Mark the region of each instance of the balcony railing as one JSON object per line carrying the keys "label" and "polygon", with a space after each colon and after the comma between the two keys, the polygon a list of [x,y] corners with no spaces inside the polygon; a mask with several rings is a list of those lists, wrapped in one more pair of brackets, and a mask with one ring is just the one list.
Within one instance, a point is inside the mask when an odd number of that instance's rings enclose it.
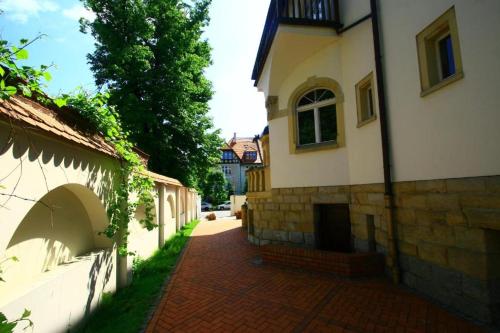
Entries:
{"label": "balcony railing", "polygon": [[257,82],[259,78],[270,50],[279,25],[280,24],[319,26],[331,27],[337,29],[341,27],[339,15],[339,7],[338,0],[271,0],[261,40],[252,75],[252,79]]}

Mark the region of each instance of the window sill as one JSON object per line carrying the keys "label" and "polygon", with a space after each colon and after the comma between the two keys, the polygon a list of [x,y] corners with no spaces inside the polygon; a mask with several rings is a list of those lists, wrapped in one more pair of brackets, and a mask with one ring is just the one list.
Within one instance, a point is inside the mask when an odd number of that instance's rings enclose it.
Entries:
{"label": "window sill", "polygon": [[357,128],[359,128],[368,124],[375,121],[378,118],[376,117],[378,116],[374,115],[373,116],[367,119],[360,122],[359,123],[358,121]]}
{"label": "window sill", "polygon": [[448,85],[463,78],[465,73],[461,72],[457,72],[457,73],[451,76],[428,88],[422,90],[420,96],[424,97]]}
{"label": "window sill", "polygon": [[333,149],[339,148],[340,146],[338,142],[336,141],[328,141],[330,142],[326,142],[311,144],[299,146],[299,145],[295,146],[295,148],[294,153],[298,154],[303,153],[319,151]]}

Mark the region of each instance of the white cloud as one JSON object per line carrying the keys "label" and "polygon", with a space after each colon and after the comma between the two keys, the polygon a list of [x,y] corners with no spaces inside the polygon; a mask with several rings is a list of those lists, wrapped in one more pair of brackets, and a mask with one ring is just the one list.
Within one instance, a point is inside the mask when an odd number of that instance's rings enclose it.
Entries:
{"label": "white cloud", "polygon": [[59,6],[54,2],[50,0],[2,0],[0,3],[0,9],[2,9],[7,17],[11,20],[22,23],[26,23],[31,16],[36,16],[40,13],[47,12],[53,12],[58,10]]}
{"label": "white cloud", "polygon": [[78,20],[83,17],[84,18],[90,21],[94,20],[96,16],[95,13],[87,9],[83,6],[78,4],[68,9],[63,10],[63,15],[68,18],[75,20]]}

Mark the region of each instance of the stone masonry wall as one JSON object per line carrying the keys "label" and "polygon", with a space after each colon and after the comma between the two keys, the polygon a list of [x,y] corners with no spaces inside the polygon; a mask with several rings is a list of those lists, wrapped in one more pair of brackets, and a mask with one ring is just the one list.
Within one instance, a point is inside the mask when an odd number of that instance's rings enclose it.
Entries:
{"label": "stone masonry wall", "polygon": [[379,184],[368,185],[322,187],[287,188],[274,189],[266,195],[260,195],[248,194],[248,209],[252,211],[253,234],[249,237],[252,242],[258,245],[277,244],[314,248],[314,206],[320,204],[349,204],[353,235],[355,248],[360,251],[365,250],[369,236],[366,221],[366,215],[373,215],[375,223],[375,238],[377,242],[377,247],[380,252],[384,252],[387,245],[386,227],[383,223],[384,203],[383,185]]}
{"label": "stone masonry wall", "polygon": [[[500,323],[500,176],[457,179],[406,182],[394,183],[394,222],[396,226],[397,242],[402,279],[404,284],[480,321],[488,323]],[[367,251],[370,247],[370,241],[375,243],[376,252],[386,253],[388,246],[387,228],[384,216],[384,196],[382,184],[364,185],[274,189],[266,195],[256,196],[249,194],[248,198],[253,234],[249,236],[250,241],[258,245],[277,244],[314,248],[314,204],[349,204],[354,247],[358,251]],[[374,228],[370,228],[370,219],[374,224]]]}
{"label": "stone masonry wall", "polygon": [[500,176],[395,183],[394,187],[395,193],[395,218],[397,229],[399,254],[403,283],[453,308],[465,313],[478,320],[489,323],[500,320],[500,223]]}

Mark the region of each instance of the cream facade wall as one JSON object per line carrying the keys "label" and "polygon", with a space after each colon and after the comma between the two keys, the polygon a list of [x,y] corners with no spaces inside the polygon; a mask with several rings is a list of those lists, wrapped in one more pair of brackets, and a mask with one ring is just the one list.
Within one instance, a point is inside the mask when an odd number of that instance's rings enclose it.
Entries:
{"label": "cream facade wall", "polygon": [[[282,116],[269,120],[270,132],[270,151],[274,161],[271,170],[272,188],[278,188],[317,186],[330,186],[356,184],[378,183],[383,182],[380,133],[380,125],[378,119],[370,123],[358,128],[355,87],[357,83],[374,70],[373,44],[371,34],[371,22],[367,21],[347,32],[340,39],[336,40],[294,68],[290,69],[278,92],[278,107]],[[298,154],[289,153],[289,125],[288,118],[292,112],[291,108],[296,102],[293,93],[300,86],[309,81],[314,81],[314,78],[329,78],[339,83],[343,97],[344,123],[338,126],[343,126],[345,133],[345,147],[336,148]],[[354,12],[366,15],[361,8]]]}
{"label": "cream facade wall", "polygon": [[[497,39],[500,32],[500,22],[497,17],[500,12],[500,2],[493,0],[474,2],[467,0],[416,1],[384,0],[380,2],[381,27],[383,42],[386,82],[388,89],[388,105],[393,163],[393,178],[397,181],[434,179],[495,175],[500,174],[500,157],[498,153],[500,113],[500,104],[497,87],[500,74],[500,44]],[[455,8],[463,67],[464,78],[448,85],[424,97],[419,96],[421,92],[416,44],[416,35],[454,5]]]}
{"label": "cream facade wall", "polygon": [[[16,256],[20,262],[8,261],[2,263],[4,283],[0,283],[0,312],[5,313],[9,319],[18,318],[25,308],[30,309],[36,332],[65,332],[86,318],[99,302],[104,292],[112,292],[131,281],[132,256],[124,258],[117,255],[115,242],[98,233],[104,230],[109,222],[106,210],[113,197],[118,181],[120,163],[113,157],[81,147],[27,128],[16,127],[0,120],[0,262],[9,257]],[[129,249],[144,258],[149,256],[181,227],[192,219],[199,217],[197,193],[180,186],[157,182],[157,190],[155,194],[156,222],[160,227],[149,232],[138,223],[144,213],[140,207],[136,213],[136,219],[130,224]],[[181,210],[184,216],[182,222],[180,216]]]}
{"label": "cream facade wall", "polygon": [[[156,228],[150,231],[146,227],[139,222],[145,218],[144,206],[137,208],[134,218],[129,225],[129,231],[131,236],[128,245],[129,251],[135,253],[137,257],[144,258],[150,257],[158,248],[159,228]],[[156,211],[153,223],[154,222],[158,226],[158,200],[157,198],[155,207]],[[134,257],[130,257],[131,261]]]}
{"label": "cream facade wall", "polygon": [[[0,178],[2,182],[0,209],[0,258],[15,256],[19,258],[19,262],[8,261],[4,267],[6,282],[0,286],[0,310],[10,318],[17,318],[26,307],[33,311],[32,319],[38,332],[62,332],[74,325],[97,305],[103,292],[116,290],[116,251],[112,241],[98,234],[107,224],[106,206],[117,183],[115,176],[119,164],[111,158],[20,128],[8,126],[0,121],[0,145],[3,149],[0,153]],[[11,193],[20,198],[4,195]],[[11,133],[14,139],[8,140]]]}
{"label": "cream facade wall", "polygon": [[[24,130],[16,128],[16,140],[7,146],[4,153],[0,154],[1,176],[3,189],[2,193],[9,193],[15,188],[15,195],[31,200],[22,200],[1,196],[2,213],[1,217],[2,231],[0,238],[0,256],[4,256],[9,243],[20,223],[37,202],[51,191],[67,184],[76,184],[84,187],[93,192],[94,197],[80,193],[72,187],[73,192],[79,196],[88,213],[92,215],[92,230],[103,230],[108,223],[104,208],[116,183],[113,173],[119,166],[117,162],[110,158],[106,158],[99,154],[95,153],[33,133],[26,137]],[[10,128],[0,122],[0,141],[3,147],[8,140]],[[95,241],[97,247],[111,246],[109,240],[94,233]],[[93,200],[96,196],[99,200]],[[97,203],[101,203],[101,208]]]}
{"label": "cream facade wall", "polygon": [[[22,293],[17,295],[5,305],[0,303],[0,312],[4,313],[7,317],[12,319],[17,318],[23,313],[24,309],[28,309],[32,312],[30,318],[35,325],[33,332],[47,332],[54,333],[65,332],[76,326],[90,314],[98,305],[103,293],[116,291],[116,256],[112,250],[102,250],[77,258],[68,266],[60,266],[53,270],[45,273],[32,284]],[[25,332],[21,323],[14,332]],[[2,301],[5,295],[2,294]]]}
{"label": "cream facade wall", "polygon": [[[71,262],[77,257],[85,254],[95,248],[92,228],[85,208],[74,194],[62,186],[42,198],[43,202],[52,202],[59,207],[51,211],[40,203],[34,206],[22,221],[9,243],[6,253],[6,257],[16,256],[21,264],[14,262],[9,262],[2,277],[7,281],[15,281],[16,285],[23,285],[29,282],[33,277],[54,269],[59,265]],[[13,290],[11,284],[0,284],[0,295]]]}
{"label": "cream facade wall", "polygon": [[231,206],[230,213],[232,217],[237,211],[241,211],[241,206],[245,203],[247,198],[246,195],[232,195],[230,196]]}

